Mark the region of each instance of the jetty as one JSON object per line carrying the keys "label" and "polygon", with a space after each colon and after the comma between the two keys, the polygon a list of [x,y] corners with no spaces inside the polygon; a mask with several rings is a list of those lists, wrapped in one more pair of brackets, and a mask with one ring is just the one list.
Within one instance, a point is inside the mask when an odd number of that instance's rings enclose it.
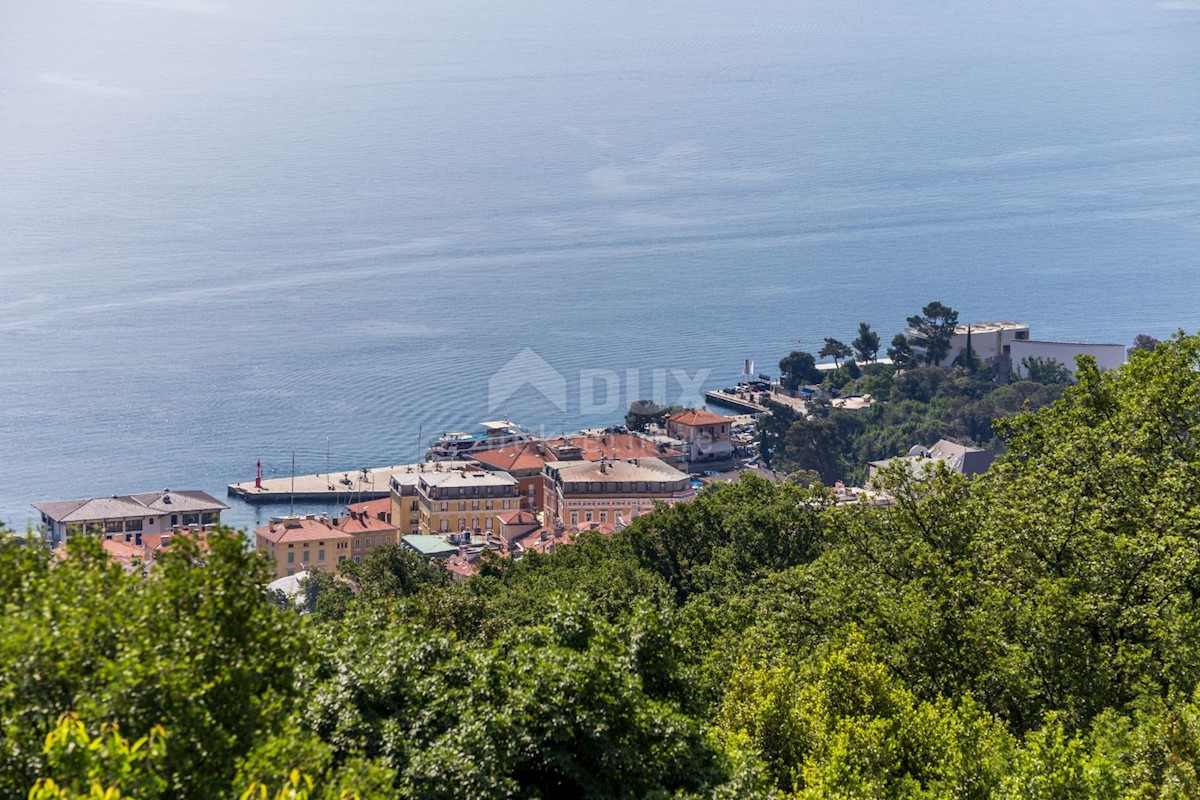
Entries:
{"label": "jetty", "polygon": [[306,502],[333,502],[377,499],[389,496],[391,477],[397,474],[431,470],[430,465],[408,464],[341,471],[267,479],[259,479],[227,485],[228,495],[253,503],[279,503],[291,500]]}
{"label": "jetty", "polygon": [[750,399],[755,393],[731,393],[718,390],[710,390],[705,392],[706,399],[712,404],[736,410],[746,414],[761,414],[767,411],[766,407],[757,403]]}

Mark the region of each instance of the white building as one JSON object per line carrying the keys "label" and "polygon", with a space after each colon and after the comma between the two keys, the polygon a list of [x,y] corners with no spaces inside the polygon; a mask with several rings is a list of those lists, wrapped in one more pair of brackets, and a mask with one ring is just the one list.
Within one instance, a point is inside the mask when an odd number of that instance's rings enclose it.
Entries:
{"label": "white building", "polygon": [[229,507],[203,491],[172,491],[165,489],[160,492],[87,499],[36,503],[32,506],[40,512],[43,535],[52,547],[76,535],[84,534],[109,539],[118,539],[140,545],[142,534],[168,533],[185,529],[206,530],[219,523],[220,513]]}
{"label": "white building", "polygon": [[[957,325],[951,339],[948,354],[937,366],[950,367],[966,349],[969,335],[972,350],[979,359],[985,362],[994,362],[1005,356],[1009,356],[1013,342],[1029,340],[1030,326],[1017,322],[1000,321]],[[924,357],[923,337],[913,328],[908,328],[904,331],[915,353]]]}
{"label": "white building", "polygon": [[[958,325],[951,340],[948,353],[938,366],[949,368],[966,349],[969,332],[972,351],[981,361],[1002,367],[1007,365],[1021,377],[1025,377],[1020,361],[1028,357],[1056,360],[1074,372],[1076,355],[1088,355],[1094,357],[1101,368],[1113,369],[1125,363],[1126,351],[1124,345],[1031,340],[1029,326],[1022,323],[1001,321]],[[913,328],[904,331],[917,355],[924,355],[921,337]]]}
{"label": "white building", "polygon": [[1108,344],[1057,342],[1037,340],[1024,340],[1012,343],[1010,354],[1012,368],[1021,378],[1025,377],[1022,361],[1027,358],[1049,359],[1061,363],[1075,373],[1075,356],[1084,355],[1093,357],[1100,368],[1107,369],[1114,369],[1122,365],[1126,358],[1126,347],[1121,344]]}

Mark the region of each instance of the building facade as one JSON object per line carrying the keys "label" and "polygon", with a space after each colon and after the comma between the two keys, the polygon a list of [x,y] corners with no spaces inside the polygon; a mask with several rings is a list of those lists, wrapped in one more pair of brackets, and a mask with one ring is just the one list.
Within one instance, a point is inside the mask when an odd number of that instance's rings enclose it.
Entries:
{"label": "building facade", "polygon": [[419,514],[419,534],[427,535],[463,531],[491,532],[496,528],[495,515],[520,509],[521,501],[520,488],[516,479],[506,473],[467,467],[448,471],[423,472],[419,474],[416,488]]}
{"label": "building facade", "polygon": [[1126,347],[1120,344],[1101,344],[1058,342],[1039,340],[1025,340],[1012,343],[1010,353],[1012,369],[1021,378],[1027,377],[1022,362],[1027,358],[1035,358],[1056,361],[1068,368],[1074,374],[1076,367],[1075,357],[1082,355],[1091,356],[1101,369],[1114,369],[1121,366],[1126,360]]}
{"label": "building facade", "polygon": [[713,466],[730,462],[734,451],[731,435],[732,419],[704,410],[689,409],[666,417],[665,427],[667,435],[683,443],[684,456],[691,469],[697,466]]}
{"label": "building facade", "polygon": [[229,507],[205,492],[196,490],[174,491],[165,489],[159,492],[76,500],[43,502],[32,504],[41,514],[40,528],[48,544],[54,546],[78,535],[125,539],[127,533],[130,542],[140,546],[144,535],[184,531],[208,530],[220,523],[220,513]]}
{"label": "building facade", "polygon": [[628,523],[634,518],[653,509],[656,502],[671,504],[695,497],[695,490],[688,475],[656,458],[641,458],[628,461],[599,461],[547,462],[544,475],[547,504],[544,521],[547,525],[561,525],[573,531],[596,524]]}
{"label": "building facade", "polygon": [[290,517],[279,519],[272,519],[268,525],[255,530],[256,551],[265,556],[272,565],[273,575],[276,579],[314,568],[331,569],[338,564],[351,558],[354,535],[341,529],[330,518],[307,515],[303,517]]}

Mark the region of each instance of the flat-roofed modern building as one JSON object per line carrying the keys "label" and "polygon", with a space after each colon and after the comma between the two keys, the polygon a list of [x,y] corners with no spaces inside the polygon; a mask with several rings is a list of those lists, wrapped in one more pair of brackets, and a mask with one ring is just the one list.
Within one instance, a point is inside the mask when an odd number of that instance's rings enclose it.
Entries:
{"label": "flat-roofed modern building", "polygon": [[53,546],[77,535],[92,535],[102,538],[126,540],[140,546],[142,534],[157,534],[183,530],[207,530],[220,523],[220,513],[229,507],[205,492],[196,490],[177,491],[165,490],[158,492],[75,500],[43,502],[32,504],[41,514],[41,528],[48,543]]}
{"label": "flat-roofed modern building", "polygon": [[635,517],[652,510],[656,502],[673,503],[695,497],[695,490],[688,475],[656,458],[640,458],[626,461],[593,461],[548,462],[545,467],[546,524],[556,523],[575,529],[588,526],[592,523],[606,524],[627,523]]}
{"label": "flat-roofed modern building", "polygon": [[[994,362],[1009,357],[1012,342],[1030,339],[1030,327],[1020,322],[1004,321],[958,324],[949,343],[949,350],[938,366],[949,367],[965,351],[969,337],[972,351],[983,362]],[[925,341],[919,332],[913,328],[907,328],[905,333],[915,353],[923,358],[925,351]]]}
{"label": "flat-roofed modern building", "polygon": [[1028,357],[1059,362],[1073,373],[1076,369],[1076,357],[1082,355],[1091,356],[1101,369],[1116,369],[1126,361],[1126,347],[1121,344],[1087,343],[1063,342],[1039,340],[1025,340],[1012,343],[1010,353],[1012,369],[1022,378],[1026,377],[1026,370],[1023,363]]}

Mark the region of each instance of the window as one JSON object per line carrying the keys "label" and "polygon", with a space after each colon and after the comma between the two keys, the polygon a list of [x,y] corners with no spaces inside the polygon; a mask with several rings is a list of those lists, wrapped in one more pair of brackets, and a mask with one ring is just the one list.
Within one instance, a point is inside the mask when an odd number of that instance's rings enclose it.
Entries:
{"label": "window", "polygon": [[174,526],[179,524],[178,517],[178,515],[171,515],[171,525]]}
{"label": "window", "polygon": [[123,531],[123,525],[122,521],[119,520],[115,521],[106,521],[104,524],[105,533],[118,533]]}
{"label": "window", "polygon": [[218,521],[219,516],[219,512],[203,512],[201,515],[201,524],[207,525],[214,524]]}
{"label": "window", "polygon": [[585,522],[593,522],[593,512],[589,510],[590,511],[586,511],[584,516]]}
{"label": "window", "polygon": [[294,557],[295,553],[290,551],[289,551],[287,555],[288,556],[287,561],[289,564],[294,563]]}
{"label": "window", "polygon": [[310,551],[305,549],[302,555],[302,561],[306,562],[310,561]]}
{"label": "window", "polygon": [[493,517],[486,517],[486,528],[489,532],[493,529]]}
{"label": "window", "polygon": [[448,519],[443,518],[440,523],[440,532],[447,532],[449,528],[449,524]]}
{"label": "window", "polygon": [[325,559],[325,551],[324,549],[320,549],[319,551],[318,549],[318,561],[324,561]]}
{"label": "window", "polygon": [[441,511],[444,512],[448,511],[448,503],[446,502],[442,502],[440,508]]}
{"label": "window", "polygon": [[382,539],[378,537],[375,540],[375,542],[376,546],[380,546],[382,543]]}
{"label": "window", "polygon": [[601,510],[599,513],[599,521],[602,523],[606,523],[608,520],[608,516],[607,511]]}
{"label": "window", "polygon": [[472,511],[478,511],[479,509],[479,500],[474,500],[476,501],[472,501],[471,508]]}
{"label": "window", "polygon": [[129,531],[131,532],[143,530],[143,519],[134,519],[132,520],[126,520],[125,525],[125,531]]}
{"label": "window", "polygon": [[570,524],[573,526],[578,525],[579,519],[578,512],[572,511],[570,514]]}
{"label": "window", "polygon": [[464,501],[460,501],[458,505],[458,509],[461,513],[462,512],[466,510],[466,502]]}
{"label": "window", "polygon": [[361,563],[361,556],[357,554],[354,558],[355,563]]}
{"label": "window", "polygon": [[370,548],[372,547],[372,543],[369,537],[365,540],[365,547],[369,549]]}
{"label": "window", "polygon": [[183,515],[183,525],[199,524],[199,514],[195,513],[187,513]]}
{"label": "window", "polygon": [[417,511],[418,509],[418,501],[414,499],[411,504],[411,510],[413,511]]}

